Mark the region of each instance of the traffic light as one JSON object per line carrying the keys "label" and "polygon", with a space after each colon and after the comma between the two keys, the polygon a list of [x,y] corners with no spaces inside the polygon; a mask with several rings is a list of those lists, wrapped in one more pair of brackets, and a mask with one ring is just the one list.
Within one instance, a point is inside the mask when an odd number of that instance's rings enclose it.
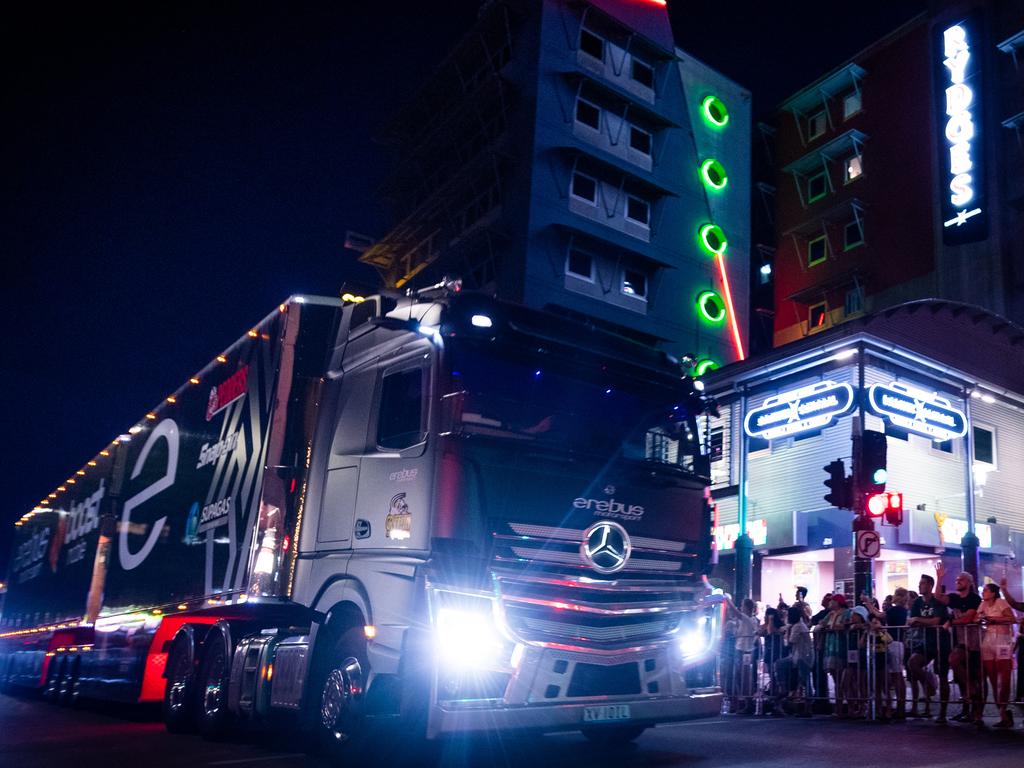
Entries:
{"label": "traffic light", "polygon": [[902,492],[884,492],[867,495],[865,502],[865,509],[868,515],[875,518],[884,517],[886,523],[897,527],[902,523],[903,501]]}
{"label": "traffic light", "polygon": [[901,525],[903,520],[903,500],[902,493],[894,492],[888,492],[888,503],[885,515],[885,521],[889,524],[895,526]]}
{"label": "traffic light", "polygon": [[887,478],[887,439],[884,432],[865,430],[861,437],[860,457],[856,469],[859,490],[865,493],[872,494],[882,493],[885,489]]}
{"label": "traffic light", "polygon": [[822,482],[831,490],[824,496],[824,500],[833,506],[841,508],[850,508],[852,503],[851,478],[846,477],[844,461],[837,459],[822,467],[830,477]]}

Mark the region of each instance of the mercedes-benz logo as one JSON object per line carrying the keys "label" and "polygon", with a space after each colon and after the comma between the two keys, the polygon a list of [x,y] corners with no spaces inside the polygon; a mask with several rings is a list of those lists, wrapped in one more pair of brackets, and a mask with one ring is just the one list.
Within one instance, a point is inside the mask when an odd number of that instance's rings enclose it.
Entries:
{"label": "mercedes-benz logo", "polygon": [[580,548],[581,556],[593,569],[601,573],[613,573],[622,569],[628,561],[631,551],[631,542],[625,529],[617,523],[609,521],[600,521],[585,530]]}
{"label": "mercedes-benz logo", "polygon": [[616,491],[616,486],[609,484],[604,487],[604,493],[607,495],[614,495]]}

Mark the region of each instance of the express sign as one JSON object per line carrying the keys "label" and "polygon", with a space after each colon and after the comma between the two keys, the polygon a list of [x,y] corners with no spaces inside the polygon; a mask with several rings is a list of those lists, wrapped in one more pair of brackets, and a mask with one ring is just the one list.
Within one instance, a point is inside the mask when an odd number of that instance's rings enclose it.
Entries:
{"label": "express sign", "polygon": [[766,399],[761,407],[752,409],[747,415],[744,426],[747,436],[768,439],[792,435],[825,427],[851,408],[854,400],[852,387],[846,383],[823,381]]}
{"label": "express sign", "polygon": [[944,441],[964,436],[967,431],[967,420],[964,412],[954,407],[950,401],[933,393],[894,382],[887,384],[875,384],[868,389],[869,406],[873,412],[889,420],[892,424],[918,434],[924,435],[938,441]]}

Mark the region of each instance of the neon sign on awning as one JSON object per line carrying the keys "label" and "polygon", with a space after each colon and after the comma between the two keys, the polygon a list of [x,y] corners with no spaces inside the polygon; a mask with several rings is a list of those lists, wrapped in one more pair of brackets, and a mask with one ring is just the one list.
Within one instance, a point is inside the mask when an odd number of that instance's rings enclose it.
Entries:
{"label": "neon sign on awning", "polygon": [[879,416],[886,418],[894,425],[940,442],[964,436],[967,431],[966,414],[953,406],[951,402],[935,393],[894,382],[872,385],[868,391],[868,401],[870,409]]}
{"label": "neon sign on awning", "polygon": [[822,428],[829,425],[839,416],[847,412],[854,405],[853,389],[849,384],[824,381],[767,398],[761,406],[753,409],[747,414],[744,425],[745,432],[750,437],[770,439],[793,435]]}

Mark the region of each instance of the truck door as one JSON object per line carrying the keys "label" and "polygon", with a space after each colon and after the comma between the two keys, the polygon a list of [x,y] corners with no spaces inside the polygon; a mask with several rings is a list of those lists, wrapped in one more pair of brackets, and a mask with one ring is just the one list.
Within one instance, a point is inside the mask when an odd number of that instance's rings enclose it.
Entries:
{"label": "truck door", "polygon": [[426,549],[429,542],[429,524],[431,511],[432,451],[428,450],[428,423],[434,349],[430,340],[419,339],[378,363],[377,399],[370,425],[370,443],[374,446],[363,458],[361,463],[356,518],[360,534],[352,545],[356,549]]}
{"label": "truck door", "polygon": [[358,481],[362,456],[369,450],[368,428],[377,381],[378,364],[374,361],[344,375],[330,384],[328,396],[335,404],[335,428],[325,474],[317,534],[317,550],[351,547],[355,522],[354,517],[357,501]]}

